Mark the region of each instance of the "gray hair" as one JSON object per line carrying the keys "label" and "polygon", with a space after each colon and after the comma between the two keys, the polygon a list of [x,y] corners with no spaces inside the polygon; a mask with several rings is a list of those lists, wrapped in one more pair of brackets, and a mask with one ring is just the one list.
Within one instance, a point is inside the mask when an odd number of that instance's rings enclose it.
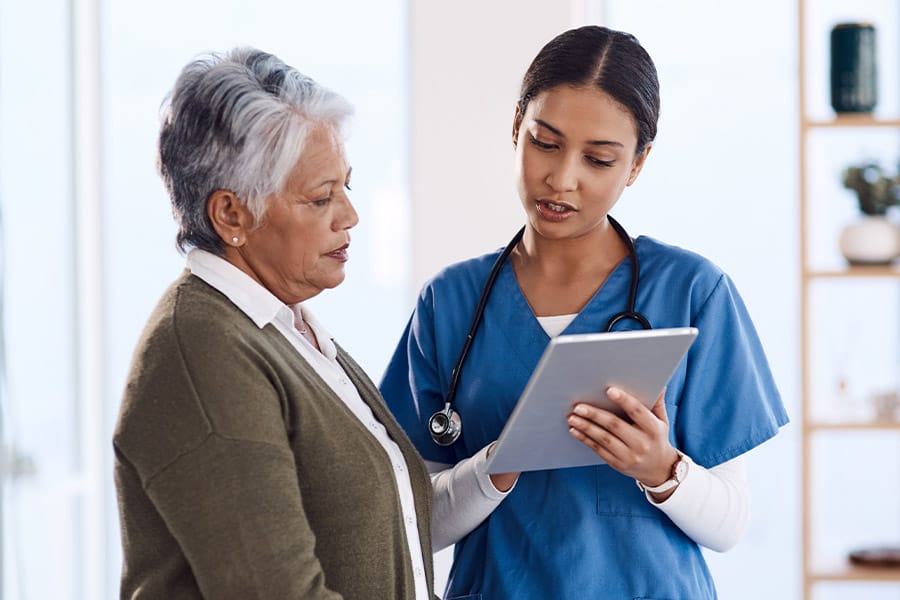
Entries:
{"label": "gray hair", "polygon": [[158,148],[158,169],[170,196],[174,216],[179,226],[176,242],[182,253],[192,246],[222,255],[224,246],[207,215],[207,200],[215,190],[230,190],[253,214],[256,224],[262,223],[270,195],[283,190],[289,174],[299,159],[308,133],[316,124],[330,123],[339,130],[354,110],[348,101],[268,53],[246,47],[199,57],[185,66],[164,103]]}

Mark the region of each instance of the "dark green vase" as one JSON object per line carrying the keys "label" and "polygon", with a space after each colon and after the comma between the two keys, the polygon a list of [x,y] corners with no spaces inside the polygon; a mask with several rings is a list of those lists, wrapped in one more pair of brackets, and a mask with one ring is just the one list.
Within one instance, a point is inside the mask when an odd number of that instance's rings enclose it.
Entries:
{"label": "dark green vase", "polygon": [[842,23],[832,27],[830,39],[831,65],[830,73],[831,81],[831,105],[837,113],[868,113],[873,111],[877,103],[876,34],[874,26],[866,23]]}

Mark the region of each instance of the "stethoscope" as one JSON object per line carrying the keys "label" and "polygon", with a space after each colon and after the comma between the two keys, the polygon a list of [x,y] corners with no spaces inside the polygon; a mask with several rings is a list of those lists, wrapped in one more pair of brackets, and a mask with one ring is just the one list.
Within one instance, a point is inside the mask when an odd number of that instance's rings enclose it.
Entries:
{"label": "stethoscope", "polygon": [[[496,279],[513,249],[523,237],[525,227],[522,227],[509,242],[494,263],[482,290],[466,338],[451,374],[451,378],[443,409],[433,414],[428,421],[429,433],[436,444],[443,446],[449,446],[457,440],[461,433],[462,423],[459,415],[452,407],[461,371],[474,339],[475,335],[483,317],[483,313]],[[649,320],[635,309],[635,305],[639,280],[639,261],[633,241],[622,226],[612,217],[607,214],[607,219],[628,249],[631,263],[631,280],[627,308],[611,317],[606,326],[605,332],[610,332],[620,321],[631,320],[637,321],[643,329],[652,329]]]}

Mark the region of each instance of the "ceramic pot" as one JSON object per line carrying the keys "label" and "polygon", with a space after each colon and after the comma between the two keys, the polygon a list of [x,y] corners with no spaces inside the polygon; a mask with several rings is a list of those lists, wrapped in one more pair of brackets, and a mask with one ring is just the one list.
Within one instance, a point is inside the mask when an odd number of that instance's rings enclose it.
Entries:
{"label": "ceramic pot", "polygon": [[844,227],[840,234],[839,245],[841,253],[849,263],[856,265],[887,265],[900,256],[900,227],[883,216],[865,215],[859,220]]}

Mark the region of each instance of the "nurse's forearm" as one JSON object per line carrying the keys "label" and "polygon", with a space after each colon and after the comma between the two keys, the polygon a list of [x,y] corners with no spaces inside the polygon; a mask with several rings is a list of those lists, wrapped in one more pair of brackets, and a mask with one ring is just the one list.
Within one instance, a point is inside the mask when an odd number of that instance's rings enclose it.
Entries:
{"label": "nurse's forearm", "polygon": [[457,542],[483,522],[506,496],[509,492],[500,492],[494,486],[485,470],[487,447],[470,458],[462,461],[453,466],[425,461],[431,474],[434,493],[434,503],[432,519],[432,549],[436,552]]}
{"label": "nurse's forearm", "polygon": [[743,459],[738,457],[708,470],[693,463],[686,479],[678,486],[673,494],[663,502],[653,504],[661,510],[685,533],[699,544],[715,551],[723,552],[731,548],[740,540],[749,519],[749,491]]}

